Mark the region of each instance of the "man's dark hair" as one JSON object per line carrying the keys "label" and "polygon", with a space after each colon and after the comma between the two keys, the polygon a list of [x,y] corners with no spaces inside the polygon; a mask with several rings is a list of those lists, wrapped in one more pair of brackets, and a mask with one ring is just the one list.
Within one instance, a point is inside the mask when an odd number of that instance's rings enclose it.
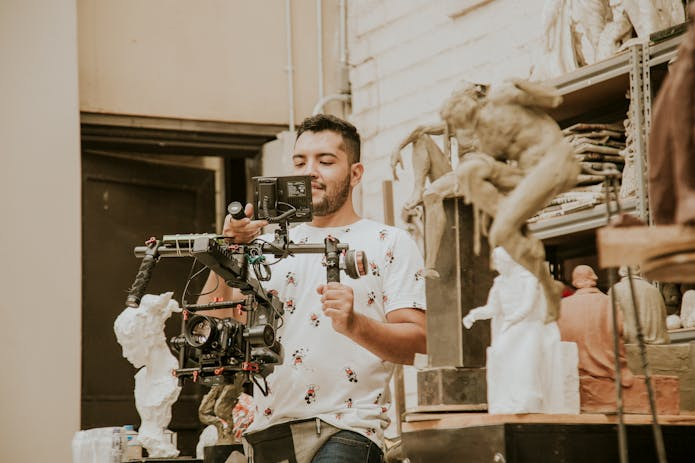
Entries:
{"label": "man's dark hair", "polygon": [[348,156],[349,165],[360,162],[360,149],[361,141],[360,136],[355,126],[344,120],[329,114],[318,114],[304,119],[297,129],[297,139],[303,133],[308,131],[311,132],[332,131],[341,135],[343,139],[344,149]]}

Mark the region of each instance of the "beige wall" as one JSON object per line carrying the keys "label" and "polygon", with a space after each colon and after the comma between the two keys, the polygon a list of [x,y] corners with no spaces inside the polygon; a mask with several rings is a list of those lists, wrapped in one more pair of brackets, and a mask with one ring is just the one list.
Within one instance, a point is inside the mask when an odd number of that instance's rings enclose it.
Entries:
{"label": "beige wall", "polygon": [[3,0],[0,4],[0,151],[0,263],[0,311],[3,328],[0,343],[2,380],[0,384],[0,462],[71,462],[70,441],[80,422],[81,267],[79,117],[78,109],[76,0]]}
{"label": "beige wall", "polygon": [[[80,106],[85,111],[224,121],[285,124],[289,122],[288,57],[287,50],[285,0],[147,0],[78,0],[80,84]],[[294,80],[295,119],[299,120],[308,115],[318,100],[316,4],[315,0],[293,0],[291,4]],[[338,92],[340,84],[335,65],[338,59],[338,0],[323,0],[325,92]]]}

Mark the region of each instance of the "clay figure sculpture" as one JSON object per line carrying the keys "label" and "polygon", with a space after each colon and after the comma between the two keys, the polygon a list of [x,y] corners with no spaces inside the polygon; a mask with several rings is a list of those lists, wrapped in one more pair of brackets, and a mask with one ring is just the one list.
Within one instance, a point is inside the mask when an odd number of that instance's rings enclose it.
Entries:
{"label": "clay figure sculpture", "polygon": [[432,182],[452,171],[450,160],[434,141],[432,136],[443,135],[445,131],[444,124],[430,126],[419,126],[408,135],[391,154],[390,159],[394,180],[398,181],[397,166],[403,167],[402,150],[412,143],[412,163],[414,179],[413,189],[410,198],[403,204],[403,218],[414,216],[413,209],[421,203],[426,186],[426,180]]}
{"label": "clay figure sculpture", "polygon": [[202,424],[213,425],[217,428],[217,445],[227,445],[239,442],[234,433],[233,409],[243,388],[241,383],[244,379],[243,375],[238,375],[233,384],[212,386],[210,390],[203,398],[199,407],[199,418]]}
{"label": "clay figure sculpture", "polygon": [[495,278],[485,306],[472,309],[463,319],[464,326],[469,329],[476,320],[492,319],[492,342],[487,351],[487,381],[488,409],[491,414],[533,413],[579,413],[579,393],[577,367],[577,348],[573,343],[562,343],[556,323],[544,323],[546,309],[538,279],[522,266],[515,262],[501,246],[492,251],[492,262],[499,275]]}
{"label": "clay figure sculpture", "polygon": [[[417,216],[417,205],[423,204],[427,220],[425,220],[425,277],[438,279],[439,275],[435,268],[436,259],[440,245],[444,218],[443,203],[444,198],[462,196],[459,190],[457,177],[451,166],[449,158],[431,137],[435,135],[445,135],[445,143],[449,143],[449,134],[445,124],[427,126],[421,126],[412,131],[391,155],[391,163],[394,179],[398,181],[397,166],[403,166],[401,151],[412,143],[412,163],[414,175],[414,188],[409,200],[403,205],[402,216],[405,222],[414,221]],[[455,133],[457,156],[465,155],[475,149],[476,141],[470,134],[458,129]],[[426,186],[426,180],[431,182]]]}
{"label": "clay figure sculpture", "polygon": [[543,46],[538,60],[531,75],[534,80],[542,80],[558,76],[572,71],[579,67],[600,61],[610,57],[636,41],[647,41],[651,33],[682,23],[685,18],[682,0],[546,0],[542,13],[543,36]]}
{"label": "clay figure sculpture", "polygon": [[[477,222],[478,233],[487,235],[491,247],[502,246],[511,255],[513,260],[529,270],[540,282],[547,304],[547,321],[557,320],[560,295],[546,264],[544,248],[539,240],[527,233],[526,221],[558,194],[576,186],[580,168],[572,147],[565,139],[557,123],[542,110],[558,106],[563,99],[554,88],[521,80],[513,80],[492,87],[476,84],[464,83],[443,105],[441,115],[451,133],[464,132],[468,139],[476,139],[478,151],[465,154],[455,169],[455,183],[450,176],[451,182],[441,188],[461,191],[468,202],[492,221],[488,230],[484,219]],[[425,193],[427,232],[441,238],[445,224],[441,196],[429,198]]]}
{"label": "clay figure sculpture", "polygon": [[[644,342],[648,344],[668,344],[670,341],[666,325],[666,306],[663,298],[659,290],[640,276],[639,267],[635,266],[632,270],[632,281],[635,293],[636,304],[639,311],[639,316]],[[609,290],[608,297],[614,291],[617,305],[623,316],[624,325],[623,338],[626,343],[637,343],[637,331],[627,267],[621,267],[619,271],[620,281]]]}
{"label": "clay figure sculpture", "polygon": [[123,349],[123,356],[139,370],[135,375],[135,404],[141,420],[137,439],[152,458],[169,458],[178,456],[179,452],[164,433],[171,420],[171,407],[178,398],[181,389],[176,378],[171,374],[172,370],[178,368],[178,362],[167,346],[164,330],[165,323],[172,313],[181,311],[177,302],[172,299],[172,291],[158,295],[145,294],[138,308],[127,308],[115,319],[114,330],[118,341]]}
{"label": "clay figure sculpture", "polygon": [[[596,287],[598,278],[593,269],[586,265],[579,265],[572,271],[572,283],[577,289],[574,295],[562,299],[561,315],[558,321],[562,341],[577,342],[579,353],[579,376],[588,376],[613,380],[615,376],[615,369],[613,331],[613,320],[610,298]],[[625,387],[630,387],[634,381],[634,376],[627,366],[624,344],[622,340],[622,315],[618,310],[618,333],[621,338],[619,342],[619,363],[621,367],[621,384]]]}

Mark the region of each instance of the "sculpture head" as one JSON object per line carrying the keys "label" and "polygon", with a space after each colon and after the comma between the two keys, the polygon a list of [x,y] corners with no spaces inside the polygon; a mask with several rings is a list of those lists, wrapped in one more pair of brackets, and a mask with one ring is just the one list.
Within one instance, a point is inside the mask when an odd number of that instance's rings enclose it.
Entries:
{"label": "sculpture head", "polygon": [[477,110],[487,94],[488,86],[481,84],[477,84],[465,81],[462,81],[453,91],[451,96],[445,101],[440,111],[440,115],[442,119],[447,125],[449,133],[453,134],[457,128],[462,128],[474,123],[477,114]]}
{"label": "sculpture head", "polygon": [[498,271],[502,275],[508,275],[512,274],[516,270],[523,269],[508,253],[503,247],[499,246],[493,249],[492,254],[492,265],[494,269]]}
{"label": "sculpture head", "polygon": [[124,357],[138,369],[146,364],[151,349],[158,343],[165,342],[164,327],[166,321],[172,313],[182,311],[177,302],[171,299],[173,294],[171,291],[158,296],[149,294],[143,297],[138,308],[126,308],[116,319],[114,323],[114,331],[118,341],[122,347]]}
{"label": "sculpture head", "polygon": [[574,268],[572,275],[572,283],[574,287],[579,289],[583,288],[596,287],[597,283],[598,277],[594,271],[590,266],[586,265],[579,265]]}

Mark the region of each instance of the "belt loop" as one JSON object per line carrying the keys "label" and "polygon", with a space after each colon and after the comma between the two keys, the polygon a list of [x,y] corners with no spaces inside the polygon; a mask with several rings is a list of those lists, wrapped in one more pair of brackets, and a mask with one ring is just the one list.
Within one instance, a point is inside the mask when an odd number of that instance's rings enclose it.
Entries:
{"label": "belt loop", "polygon": [[316,429],[317,435],[320,435],[321,433],[321,422],[320,418],[317,417],[316,420]]}

